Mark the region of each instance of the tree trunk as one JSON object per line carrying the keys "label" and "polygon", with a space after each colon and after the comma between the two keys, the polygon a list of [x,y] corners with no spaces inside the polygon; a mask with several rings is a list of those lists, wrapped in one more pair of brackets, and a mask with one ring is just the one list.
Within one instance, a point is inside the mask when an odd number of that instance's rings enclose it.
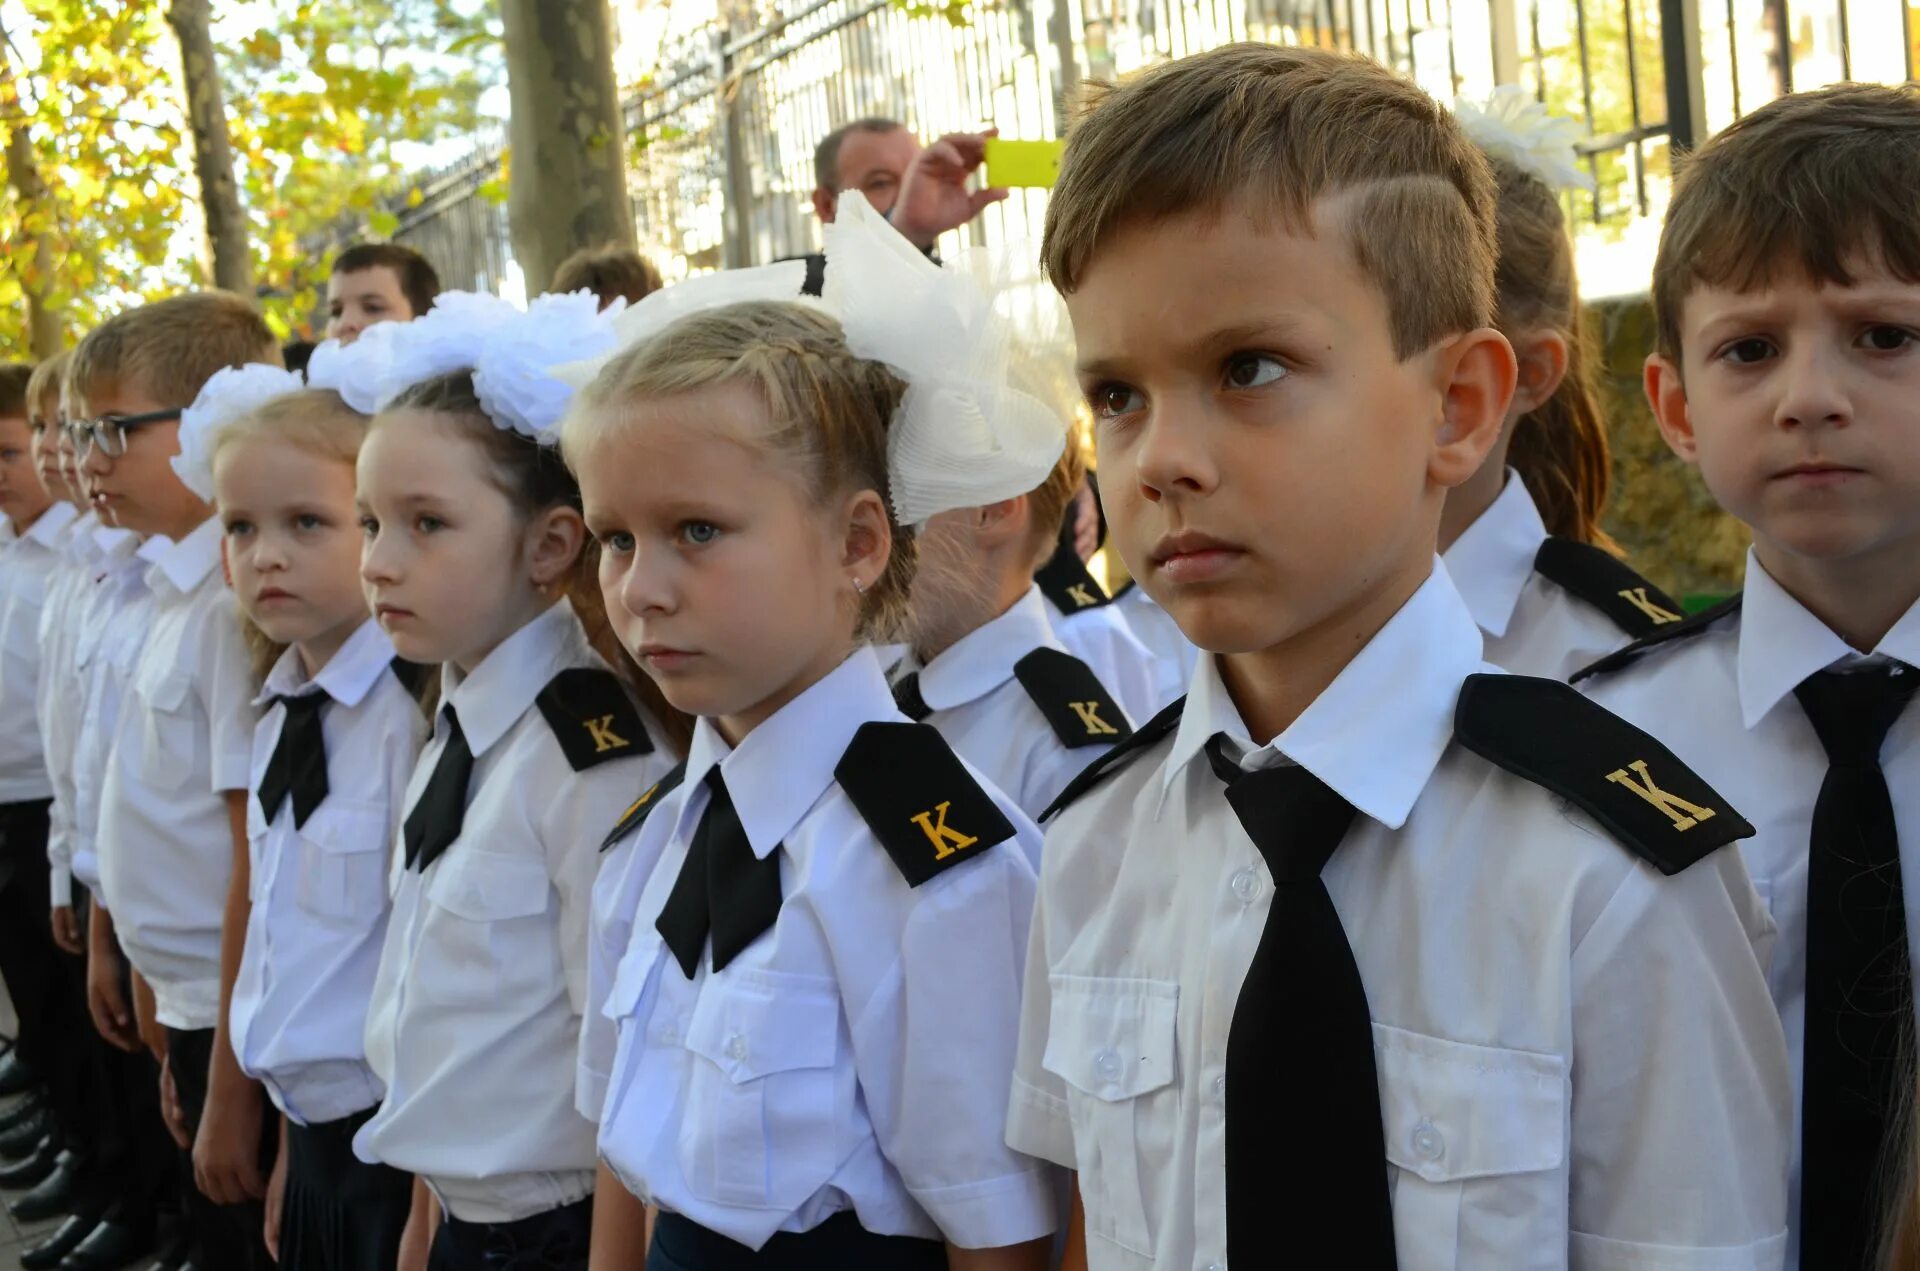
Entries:
{"label": "tree trunk", "polygon": [[30,355],[37,361],[52,357],[63,348],[63,325],[58,312],[47,303],[53,284],[53,249],[44,227],[46,187],[39,172],[15,73],[9,58],[10,42],[4,26],[0,26],[0,123],[6,127],[5,172],[19,205],[18,231],[26,266],[20,269],[21,288],[27,312],[27,336]]}
{"label": "tree trunk", "polygon": [[172,0],[166,17],[180,45],[188,114],[194,140],[195,166],[201,189],[201,200],[216,286],[251,298],[252,282],[249,235],[238,196],[223,87],[210,32],[207,0]]}
{"label": "tree trunk", "polygon": [[525,274],[529,295],[545,292],[558,266],[576,249],[613,242],[634,244],[632,211],[626,188],[624,126],[612,62],[613,34],[607,0],[502,0],[511,103],[509,216],[515,254]]}

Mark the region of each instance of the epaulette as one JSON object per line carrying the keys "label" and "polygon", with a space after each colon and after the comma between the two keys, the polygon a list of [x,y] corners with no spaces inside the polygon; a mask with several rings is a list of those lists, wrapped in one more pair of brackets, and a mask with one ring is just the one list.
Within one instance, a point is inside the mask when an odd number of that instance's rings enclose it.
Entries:
{"label": "epaulette", "polygon": [[1140,756],[1176,729],[1182,716],[1185,700],[1183,695],[1113,748],[1095,759],[1071,781],[1037,819],[1043,823],[1074,802],[1105,779]]}
{"label": "epaulette", "polygon": [[409,694],[415,697],[419,696],[427,680],[428,676],[434,668],[426,664],[412,662],[396,656],[390,661],[390,668],[396,679]]}
{"label": "epaulette", "polygon": [[1678,640],[1688,639],[1706,632],[1721,620],[1739,611],[1743,597],[1737,594],[1729,599],[1676,623],[1664,625],[1654,632],[1598,660],[1573,674],[1568,682],[1576,684],[1591,676],[1612,672],[1633,664],[1650,651]]}
{"label": "epaulette", "polygon": [[1063,745],[1068,748],[1119,743],[1132,734],[1132,727],[1121,710],[1086,663],[1068,653],[1048,647],[1036,648],[1015,663],[1014,675]]}
{"label": "epaulette", "polygon": [[1129,577],[1122,585],[1111,593],[1112,599],[1120,600],[1137,586],[1137,581]]}
{"label": "epaulette", "polygon": [[600,851],[604,853],[641,825],[665,796],[680,785],[684,779],[686,766],[684,760],[643,793],[623,814],[601,845]]}
{"label": "epaulette", "polygon": [[1035,581],[1044,596],[1065,615],[1111,604],[1111,598],[1072,549],[1059,550],[1035,575]]}
{"label": "epaulette", "polygon": [[575,771],[583,771],[612,760],[651,753],[653,746],[637,710],[618,678],[611,671],[589,667],[576,667],[559,672],[535,699]]}
{"label": "epaulette", "polygon": [[1455,738],[1466,748],[1503,769],[1561,796],[1588,813],[1633,853],[1669,876],[1680,872],[1717,849],[1756,833],[1752,826],[1702,779],[1655,739],[1558,680],[1499,674],[1474,674],[1464,681],[1455,714]]}
{"label": "epaulette", "polygon": [[933,726],[918,723],[870,722],[861,726],[835,769],[835,778],[913,888],[1015,836],[1015,829]]}
{"label": "epaulette", "polygon": [[1685,620],[1684,608],[1620,559],[1596,546],[1571,539],[1550,537],[1541,546],[1534,561],[1534,571],[1603,613],[1631,638],[1639,639]]}

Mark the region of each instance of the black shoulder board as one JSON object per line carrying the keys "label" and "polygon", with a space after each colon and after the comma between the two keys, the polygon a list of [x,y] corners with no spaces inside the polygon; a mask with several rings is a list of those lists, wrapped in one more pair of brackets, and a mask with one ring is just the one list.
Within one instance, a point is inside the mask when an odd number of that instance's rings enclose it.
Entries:
{"label": "black shoulder board", "polygon": [[1110,604],[1112,600],[1071,547],[1062,547],[1035,575],[1035,580],[1044,596],[1066,615]]}
{"label": "black shoulder board", "polygon": [[1183,695],[1113,748],[1095,759],[1071,781],[1037,819],[1043,823],[1074,802],[1105,779],[1143,754],[1176,729],[1182,716],[1185,699]]}
{"label": "black shoulder board", "polygon": [[535,699],[575,771],[586,770],[612,760],[650,753],[653,748],[637,710],[617,677],[608,670],[577,666],[561,672],[553,678]]}
{"label": "black shoulder board", "polygon": [[410,695],[418,697],[430,673],[434,669],[428,665],[409,661],[396,656],[390,661],[390,669],[398,681]]}
{"label": "black shoulder board", "polygon": [[1534,563],[1534,571],[1605,614],[1628,636],[1638,639],[1685,620],[1685,609],[1623,561],[1597,546],[1565,538],[1550,537],[1541,545]]}
{"label": "black shoulder board", "polygon": [[1013,673],[1066,748],[1119,743],[1132,734],[1131,724],[1085,662],[1063,651],[1041,646],[1017,661]]}
{"label": "black shoulder board", "polygon": [[683,761],[643,793],[622,815],[619,821],[603,841],[599,851],[605,852],[640,826],[664,797],[683,782],[686,766]]}
{"label": "black shoulder board", "polygon": [[1726,601],[1686,618],[1682,622],[1664,625],[1654,632],[1602,658],[1573,674],[1568,682],[1577,683],[1591,676],[1607,673],[1629,666],[1653,649],[1702,634],[1721,620],[1738,612],[1741,606],[1742,596],[1736,595]]}
{"label": "black shoulder board", "polygon": [[920,723],[870,722],[861,726],[834,771],[837,780],[912,888],[1014,836],[1014,827],[964,766],[935,727]]}
{"label": "black shoulder board", "polygon": [[1455,715],[1455,739],[1481,757],[1572,802],[1593,817],[1632,852],[1668,875],[1677,874],[1720,847],[1755,834],[1754,828],[1713,789],[1656,740],[1558,680],[1500,674],[1474,674],[1465,680]]}
{"label": "black shoulder board", "polygon": [[1126,595],[1137,586],[1137,581],[1129,577],[1121,586],[1112,593],[1112,598],[1116,600],[1120,599]]}

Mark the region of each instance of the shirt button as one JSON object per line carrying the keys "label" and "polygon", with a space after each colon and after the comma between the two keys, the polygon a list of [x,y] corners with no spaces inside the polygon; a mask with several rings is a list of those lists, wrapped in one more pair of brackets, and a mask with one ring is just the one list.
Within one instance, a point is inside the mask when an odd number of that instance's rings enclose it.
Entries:
{"label": "shirt button", "polygon": [[1423,1119],[1410,1134],[1410,1145],[1414,1153],[1423,1159],[1431,1161],[1438,1160],[1443,1154],[1445,1149],[1444,1138],[1429,1120]]}
{"label": "shirt button", "polygon": [[725,1048],[725,1054],[731,1060],[738,1062],[745,1059],[747,1052],[745,1038],[736,1032],[728,1038]]}
{"label": "shirt button", "polygon": [[1214,1095],[1217,1100],[1224,1102],[1226,1082],[1223,1074],[1216,1076],[1213,1083]]}
{"label": "shirt button", "polygon": [[1111,1048],[1105,1048],[1096,1053],[1094,1060],[1095,1073],[1105,1082],[1113,1082],[1118,1080],[1124,1072],[1124,1064],[1119,1054]]}
{"label": "shirt button", "polygon": [[1225,1263],[1216,1261],[1208,1264],[1207,1271],[1226,1271]]}
{"label": "shirt button", "polygon": [[1249,867],[1241,869],[1232,876],[1231,889],[1235,897],[1243,904],[1250,904],[1259,896],[1261,889],[1261,881],[1256,871]]}

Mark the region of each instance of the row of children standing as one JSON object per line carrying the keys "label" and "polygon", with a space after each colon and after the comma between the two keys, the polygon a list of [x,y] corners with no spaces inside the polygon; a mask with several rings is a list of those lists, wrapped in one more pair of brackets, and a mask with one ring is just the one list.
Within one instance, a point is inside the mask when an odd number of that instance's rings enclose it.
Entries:
{"label": "row of children standing", "polygon": [[[1113,545],[1139,587],[1110,604],[1055,546],[1081,470],[1064,418],[985,297],[909,249],[853,194],[828,232],[825,300],[802,302],[800,266],[698,279],[608,314],[589,296],[545,296],[527,312],[465,294],[317,353],[301,385],[239,301],[205,294],[139,308],[89,334],[63,372],[67,427],[33,396],[40,451],[77,448],[68,484],[134,539],[102,539],[74,515],[13,502],[0,703],[13,702],[14,617],[35,548],[67,552],[32,639],[48,785],[91,905],[88,999],[109,1042],[146,1038],[163,1063],[157,1112],[192,1151],[194,1266],[343,1267],[1176,1267],[1865,1267],[1877,1237],[1912,1014],[1893,765],[1913,763],[1920,300],[1920,93],[1857,86],[1785,99],[1711,141],[1682,171],[1655,278],[1662,337],[1647,384],[1663,432],[1755,534],[1748,629],[1737,605],[1691,619],[1605,549],[1605,434],[1582,370],[1571,263],[1537,111],[1506,97],[1461,122],[1372,63],[1311,51],[1237,45],[1153,71],[1097,103],[1071,136],[1042,254],[1071,318]],[[1639,728],[1562,684],[1577,671]]]}

